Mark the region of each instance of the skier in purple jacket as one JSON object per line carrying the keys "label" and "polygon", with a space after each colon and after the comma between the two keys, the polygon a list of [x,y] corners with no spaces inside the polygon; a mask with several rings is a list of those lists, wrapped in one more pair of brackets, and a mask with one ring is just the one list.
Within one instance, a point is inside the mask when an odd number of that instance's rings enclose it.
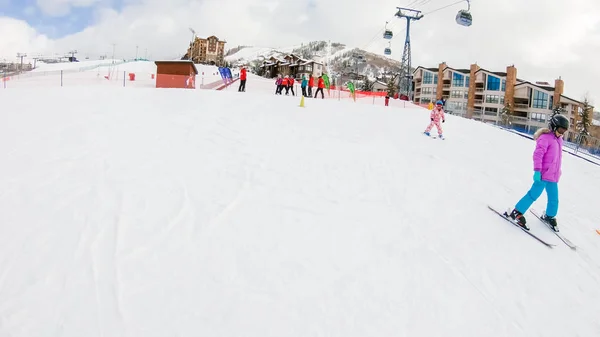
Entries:
{"label": "skier in purple jacket", "polygon": [[534,182],[529,191],[520,200],[512,211],[509,216],[525,229],[529,230],[524,214],[539,197],[544,190],[546,190],[547,196],[547,204],[545,214],[542,215],[542,219],[550,225],[554,230],[558,232],[557,222],[555,216],[557,215],[559,202],[558,193],[558,184],[562,171],[561,171],[563,139],[562,137],[569,127],[569,120],[564,115],[556,114],[549,120],[549,128],[541,128],[536,131],[534,135],[534,140],[536,140],[536,145],[533,155]]}

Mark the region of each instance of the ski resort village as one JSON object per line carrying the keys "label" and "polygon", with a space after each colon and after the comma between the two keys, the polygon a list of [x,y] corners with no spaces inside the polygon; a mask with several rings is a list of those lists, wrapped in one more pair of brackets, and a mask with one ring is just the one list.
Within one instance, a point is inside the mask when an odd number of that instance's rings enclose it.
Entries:
{"label": "ski resort village", "polygon": [[600,183],[600,122],[596,59],[600,50],[599,1],[583,0],[570,4],[541,0],[492,2],[439,0],[357,3],[338,0],[300,2],[278,1],[80,2],[76,1],[0,2],[0,124],[0,337],[164,337],[168,336],[345,337],[600,337]]}

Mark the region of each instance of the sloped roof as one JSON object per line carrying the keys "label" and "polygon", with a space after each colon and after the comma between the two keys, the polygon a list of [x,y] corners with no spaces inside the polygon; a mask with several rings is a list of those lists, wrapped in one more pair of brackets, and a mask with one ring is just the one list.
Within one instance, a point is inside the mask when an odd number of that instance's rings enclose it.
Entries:
{"label": "sloped roof", "polygon": [[528,84],[534,87],[540,88],[541,89],[547,91],[553,92],[555,88],[553,87],[548,86],[544,86],[527,81],[522,81],[524,82],[518,83],[514,86],[519,86],[521,85]]}
{"label": "sloped roof", "polygon": [[438,68],[427,68],[422,66],[418,66],[413,72],[414,74],[417,70],[422,69],[424,69],[432,72],[436,72],[436,73],[438,72]]}

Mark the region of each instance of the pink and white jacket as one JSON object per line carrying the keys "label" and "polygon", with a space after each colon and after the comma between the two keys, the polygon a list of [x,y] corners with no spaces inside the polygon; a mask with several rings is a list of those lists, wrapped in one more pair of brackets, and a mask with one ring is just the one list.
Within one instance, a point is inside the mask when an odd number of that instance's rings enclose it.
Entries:
{"label": "pink and white jacket", "polygon": [[443,108],[438,109],[436,106],[431,112],[430,117],[431,118],[432,118],[434,122],[439,122],[445,120],[445,113]]}

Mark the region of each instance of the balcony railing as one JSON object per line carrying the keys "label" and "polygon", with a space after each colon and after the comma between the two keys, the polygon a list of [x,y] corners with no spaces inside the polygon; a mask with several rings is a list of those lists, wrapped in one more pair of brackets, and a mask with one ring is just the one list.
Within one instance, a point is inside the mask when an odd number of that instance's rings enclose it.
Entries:
{"label": "balcony railing", "polygon": [[514,120],[521,121],[528,121],[530,120],[526,117],[516,116],[512,116],[513,121]]}

